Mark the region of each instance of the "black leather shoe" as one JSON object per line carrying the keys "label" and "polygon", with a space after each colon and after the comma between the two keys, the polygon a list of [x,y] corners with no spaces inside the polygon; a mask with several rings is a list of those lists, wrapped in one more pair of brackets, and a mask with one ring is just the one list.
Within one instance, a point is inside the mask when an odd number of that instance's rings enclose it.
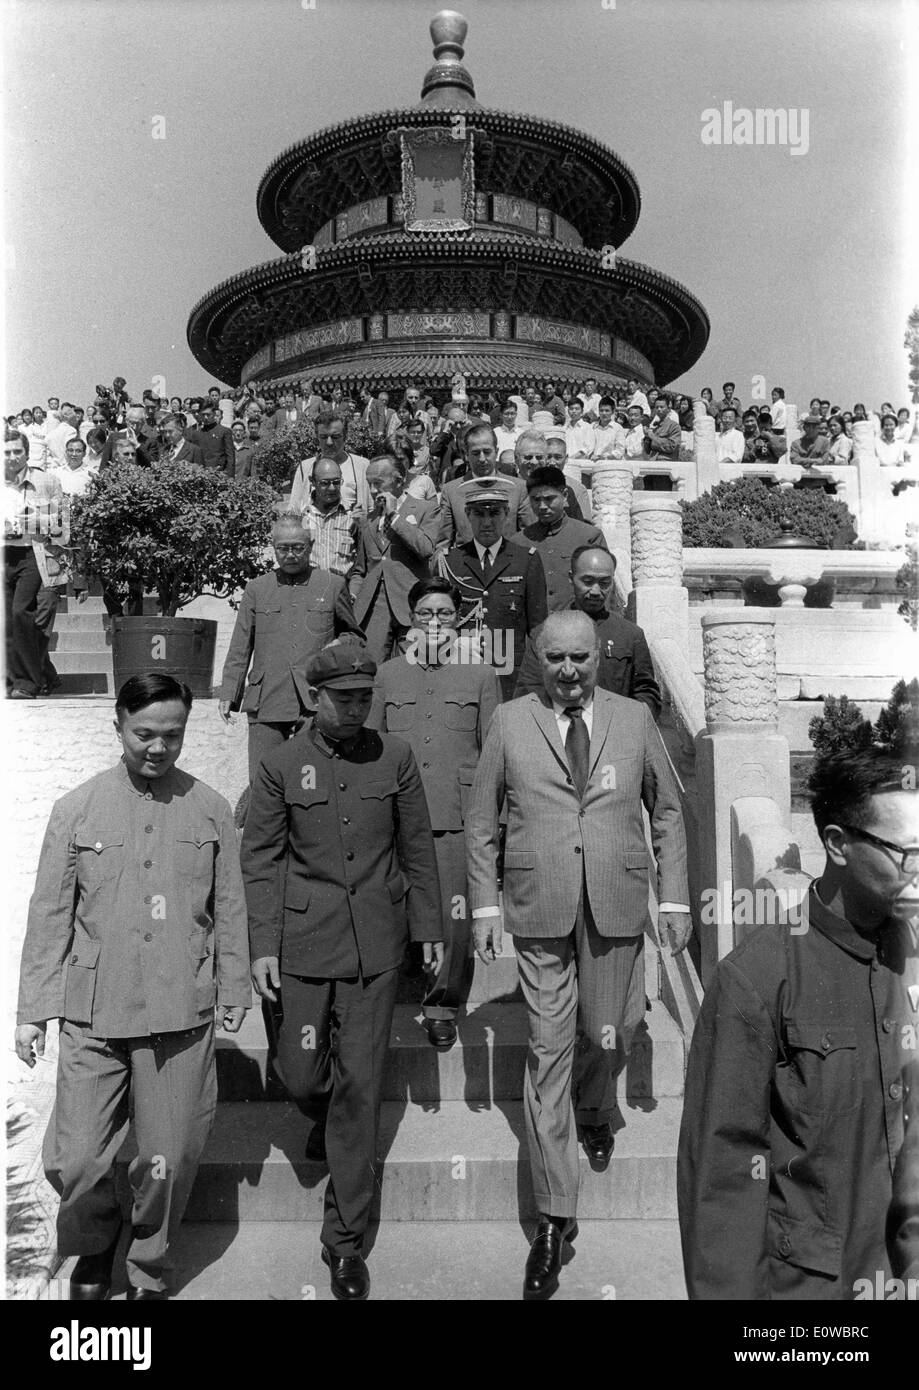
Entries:
{"label": "black leather shoe", "polygon": [[128,1294],[130,1301],[168,1301],[169,1296],[167,1291],[163,1290],[155,1290],[130,1286]]}
{"label": "black leather shoe", "polygon": [[451,1019],[426,1019],[424,1025],[431,1044],[437,1050],[450,1050],[457,1040],[457,1030],[455,1022]]}
{"label": "black leather shoe", "polygon": [[370,1292],[370,1278],[365,1261],[361,1255],[341,1256],[332,1255],[323,1245],[321,1259],[329,1267],[331,1276],[331,1289],[336,1299],[351,1301],[366,1300]]}
{"label": "black leather shoe", "polygon": [[69,1290],[69,1301],[104,1301],[110,1293],[113,1262],[121,1232],[119,1227],[118,1235],[107,1249],[98,1253],[79,1257],[71,1275]]}
{"label": "black leather shoe", "polygon": [[604,1168],[608,1165],[614,1146],[614,1137],[611,1125],[608,1122],[602,1125],[595,1126],[581,1125],[581,1138],[588,1158],[593,1166]]}
{"label": "black leather shoe", "polygon": [[557,1288],[559,1275],[562,1265],[564,1242],[573,1240],[577,1234],[577,1224],[573,1219],[560,1226],[547,1218],[541,1218],[526,1261],[524,1289],[524,1299],[547,1299]]}

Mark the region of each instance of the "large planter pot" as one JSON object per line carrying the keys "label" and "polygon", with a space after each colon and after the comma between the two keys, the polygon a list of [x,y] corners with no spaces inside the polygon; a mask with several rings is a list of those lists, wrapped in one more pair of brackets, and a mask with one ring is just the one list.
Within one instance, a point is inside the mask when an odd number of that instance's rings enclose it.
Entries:
{"label": "large planter pot", "polygon": [[212,694],[214,662],[218,625],[216,621],[196,618],[151,617],[114,617],[111,622],[114,683],[117,692],[130,677],[155,673],[168,675],[188,685],[195,697],[210,698]]}

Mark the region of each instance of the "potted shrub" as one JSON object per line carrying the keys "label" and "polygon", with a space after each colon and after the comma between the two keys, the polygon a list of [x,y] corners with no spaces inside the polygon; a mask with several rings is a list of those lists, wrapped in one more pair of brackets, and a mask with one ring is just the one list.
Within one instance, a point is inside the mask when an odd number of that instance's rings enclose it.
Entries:
{"label": "potted shrub", "polygon": [[211,696],[217,625],[216,621],[177,617],[179,610],[203,595],[230,598],[253,577],[271,567],[266,552],[273,517],[274,491],[261,480],[230,480],[221,472],[182,463],[163,462],[147,467],[118,464],[94,478],[84,496],[74,499],[71,518],[72,545],[80,552],[82,569],[124,600],[131,580],[156,594],[160,617],[113,617],[111,631],[116,688],[132,675],[158,670],[185,680],[196,695]]}

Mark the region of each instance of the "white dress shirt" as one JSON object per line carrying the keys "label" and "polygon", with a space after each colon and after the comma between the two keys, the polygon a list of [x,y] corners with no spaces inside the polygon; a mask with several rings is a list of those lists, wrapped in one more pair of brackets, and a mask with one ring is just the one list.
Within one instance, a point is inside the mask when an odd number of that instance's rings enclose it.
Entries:
{"label": "white dress shirt", "polygon": [[744,437],[740,430],[733,428],[718,434],[716,444],[717,462],[742,463],[745,444]]}
{"label": "white dress shirt", "polygon": [[477,539],[474,542],[480,566],[484,569],[486,564],[486,555],[488,555],[492,564],[493,564],[501,547],[501,537],[495,543],[488,547],[482,546]]}
{"label": "white dress shirt", "polygon": [[627,403],[627,407],[634,405],[640,405],[642,409],[643,414],[650,416],[651,412],[650,406],[646,395],[641,390],[636,390]]}
{"label": "white dress shirt", "polygon": [[568,424],[565,429],[567,453],[569,459],[578,457],[591,458],[595,445],[595,434],[594,427],[588,422],[582,418],[575,424]]}
{"label": "white dress shirt", "polygon": [[595,440],[592,456],[593,460],[614,459],[621,459],[625,456],[626,438],[625,431],[617,421],[613,420],[608,425],[603,426],[598,423],[593,427]]}

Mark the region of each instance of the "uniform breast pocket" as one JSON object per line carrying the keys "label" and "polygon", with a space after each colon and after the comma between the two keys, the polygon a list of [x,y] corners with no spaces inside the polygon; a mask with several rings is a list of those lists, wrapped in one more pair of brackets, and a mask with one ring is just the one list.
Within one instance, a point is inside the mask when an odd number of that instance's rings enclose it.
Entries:
{"label": "uniform breast pocket", "polygon": [[789,1058],[788,1062],[800,1105],[806,1110],[826,1114],[842,1114],[859,1108],[862,1101],[856,1028],[850,1025],[804,1021],[788,1021],[786,1031]]}
{"label": "uniform breast pocket", "polygon": [[444,708],[444,723],[446,728],[457,731],[472,732],[476,728],[478,712],[478,702],[474,699],[458,697],[445,699]]}
{"label": "uniform breast pocket", "polygon": [[276,605],[260,607],[255,609],[255,623],[256,635],[269,635],[280,630],[282,616],[280,602]]}
{"label": "uniform breast pocket", "polygon": [[176,837],[177,868],[181,877],[190,881],[199,889],[208,893],[213,883],[214,863],[218,836],[214,831],[189,831]]}
{"label": "uniform breast pocket", "polygon": [[93,887],[118,877],[125,865],[124,835],[107,832],[82,831],[76,837],[78,881],[85,887]]}
{"label": "uniform breast pocket", "polygon": [[390,732],[406,731],[414,727],[416,715],[416,701],[396,698],[386,700],[385,709],[386,729]]}

